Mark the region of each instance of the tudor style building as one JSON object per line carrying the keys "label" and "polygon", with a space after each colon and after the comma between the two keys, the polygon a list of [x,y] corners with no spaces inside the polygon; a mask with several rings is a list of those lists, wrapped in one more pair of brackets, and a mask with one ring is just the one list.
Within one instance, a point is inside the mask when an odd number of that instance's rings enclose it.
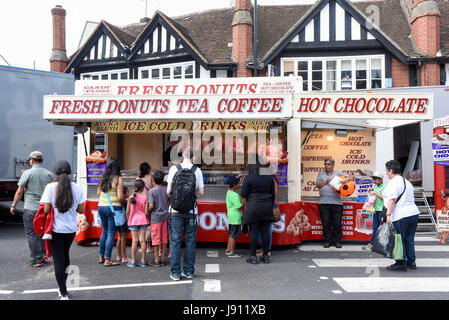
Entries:
{"label": "tudor style building", "polygon": [[[319,0],[313,5],[258,6],[258,30],[257,65],[260,76],[282,76],[297,75],[303,77],[305,91],[330,91],[434,85],[446,84],[449,80],[449,2],[444,0],[385,0],[352,2],[348,0]],[[51,61],[52,71],[73,72],[77,79],[136,79],[155,78],[159,79],[237,77],[252,76],[254,67],[253,48],[253,9],[250,0],[237,0],[234,8],[218,9],[170,18],[158,10],[151,19],[143,18],[139,23],[118,27],[103,20],[79,49],[68,58],[65,54],[65,10],[60,7],[52,9],[54,29],[54,43]]]}

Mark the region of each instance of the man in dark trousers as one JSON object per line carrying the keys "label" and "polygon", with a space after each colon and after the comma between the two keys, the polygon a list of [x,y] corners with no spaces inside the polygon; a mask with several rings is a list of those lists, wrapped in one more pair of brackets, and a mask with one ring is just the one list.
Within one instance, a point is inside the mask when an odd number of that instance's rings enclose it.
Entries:
{"label": "man in dark trousers", "polygon": [[[316,185],[319,189],[320,198],[318,203],[319,207],[319,211],[323,228],[324,247],[328,249],[332,243],[337,248],[341,248],[342,227],[341,222],[343,214],[343,204],[340,196],[333,187],[329,184],[335,176],[346,176],[343,173],[334,171],[335,161],[329,158],[324,161],[325,169],[319,173],[316,181]],[[343,184],[355,178],[351,176],[342,180]]]}
{"label": "man in dark trousers", "polygon": [[44,241],[35,234],[33,223],[34,217],[37,212],[40,202],[41,197],[46,185],[53,180],[53,173],[46,169],[42,166],[43,158],[43,154],[39,151],[33,151],[29,156],[29,162],[31,166],[31,169],[24,171],[18,183],[18,188],[15,195],[10,211],[13,216],[16,212],[16,206],[20,199],[24,196],[24,204],[23,221],[25,234],[27,239],[31,255],[31,261],[25,266],[30,267],[41,267],[43,262],[49,262],[49,259],[45,256]]}
{"label": "man in dark trousers", "polygon": [[[170,261],[171,269],[170,278],[175,281],[179,281],[181,276],[188,279],[194,278],[196,248],[197,226],[197,219],[198,209],[196,205],[196,198],[202,196],[204,192],[204,185],[202,172],[200,168],[194,166],[194,156],[193,149],[189,147],[183,151],[183,161],[177,166],[175,165],[170,168],[167,180],[167,193],[170,199],[170,225],[169,229],[170,239],[170,252],[171,250]],[[187,169],[191,171],[192,177],[192,196],[195,202],[191,209],[184,212],[175,210],[177,200],[175,199],[178,192],[174,189],[185,189],[186,186],[181,184],[177,187],[177,176],[183,169]],[[181,245],[183,232],[184,230],[185,252],[183,264],[181,266]],[[188,200],[192,199],[189,196]]]}

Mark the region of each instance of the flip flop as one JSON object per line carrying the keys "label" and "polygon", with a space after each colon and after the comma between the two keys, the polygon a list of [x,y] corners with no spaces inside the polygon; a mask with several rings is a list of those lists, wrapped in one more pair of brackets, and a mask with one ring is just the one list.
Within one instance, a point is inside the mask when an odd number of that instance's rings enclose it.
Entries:
{"label": "flip flop", "polygon": [[105,260],[104,258],[99,258],[99,262],[98,260],[99,264],[104,264]]}
{"label": "flip flop", "polygon": [[121,263],[119,262],[113,261],[115,262],[104,262],[104,266],[106,267],[115,266],[121,265]]}

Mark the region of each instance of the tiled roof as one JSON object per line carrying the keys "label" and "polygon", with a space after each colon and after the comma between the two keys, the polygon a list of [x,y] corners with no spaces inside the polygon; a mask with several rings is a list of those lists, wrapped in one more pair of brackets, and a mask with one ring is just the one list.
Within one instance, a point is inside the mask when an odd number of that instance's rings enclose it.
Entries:
{"label": "tiled roof", "polygon": [[[234,12],[233,8],[226,8],[194,13],[173,18],[169,18],[162,14],[163,18],[168,20],[182,35],[205,59],[210,64],[223,64],[232,63],[232,48],[228,44],[232,43],[232,22]],[[280,43],[298,24],[315,5],[286,5],[284,6],[258,6],[258,56],[263,57]],[[379,8],[380,16],[380,31],[396,46],[409,57],[416,57],[420,55],[411,37],[411,27],[406,13],[399,0],[374,0],[370,2],[356,2],[352,5],[367,17],[367,7],[374,4]],[[129,47],[133,45],[146,26],[152,22],[132,24],[121,27],[114,26],[103,21],[123,44]],[[441,20],[441,41],[442,55],[448,57],[449,53],[449,0],[436,0],[439,6],[442,15]]]}

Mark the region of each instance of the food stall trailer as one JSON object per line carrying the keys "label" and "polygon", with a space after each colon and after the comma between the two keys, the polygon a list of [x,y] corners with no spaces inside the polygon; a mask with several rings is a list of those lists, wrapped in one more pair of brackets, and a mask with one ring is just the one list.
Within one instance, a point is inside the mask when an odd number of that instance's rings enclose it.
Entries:
{"label": "food stall trailer", "polygon": [[449,234],[449,116],[442,118],[438,118],[434,120],[434,127],[432,141],[432,150],[434,173],[434,195],[435,215],[437,230],[441,234],[440,239],[440,244],[445,244],[447,235]]}
{"label": "food stall trailer", "polygon": [[[375,127],[355,126],[345,130],[301,127],[309,121],[328,124],[337,119],[362,119],[385,118],[426,120],[433,117],[432,95],[411,95],[303,93],[301,78],[236,78],[176,80],[77,81],[74,96],[44,96],[44,118],[55,123],[88,128],[79,140],[78,157],[78,182],[84,189],[87,196],[85,215],[90,228],[78,233],[75,239],[78,243],[86,243],[98,239],[101,234],[101,224],[97,211],[97,183],[87,183],[86,153],[93,152],[95,134],[106,133],[105,148],[108,156],[120,158],[122,164],[125,184],[129,186],[135,178],[140,163],[148,162],[153,169],[167,173],[171,164],[165,156],[170,149],[178,146],[168,140],[175,129],[187,131],[187,140],[200,145],[203,150],[218,145],[233,154],[231,163],[201,161],[205,185],[205,195],[198,199],[198,242],[228,242],[225,196],[228,188],[227,177],[246,174],[247,152],[253,147],[244,134],[255,132],[259,143],[268,142],[268,147],[260,153],[277,163],[278,199],[282,220],[273,224],[272,245],[300,244],[303,240],[322,239],[322,229],[317,205],[318,191],[314,184],[317,175],[323,168],[323,159],[330,156],[337,160],[335,169],[350,174],[360,169],[375,170]],[[373,181],[368,177],[358,176],[356,192],[344,201],[343,240],[365,241],[370,239],[372,231],[369,216],[363,209],[363,198]],[[225,130],[230,130],[242,137],[227,136]],[[246,234],[238,242],[250,242]]]}

